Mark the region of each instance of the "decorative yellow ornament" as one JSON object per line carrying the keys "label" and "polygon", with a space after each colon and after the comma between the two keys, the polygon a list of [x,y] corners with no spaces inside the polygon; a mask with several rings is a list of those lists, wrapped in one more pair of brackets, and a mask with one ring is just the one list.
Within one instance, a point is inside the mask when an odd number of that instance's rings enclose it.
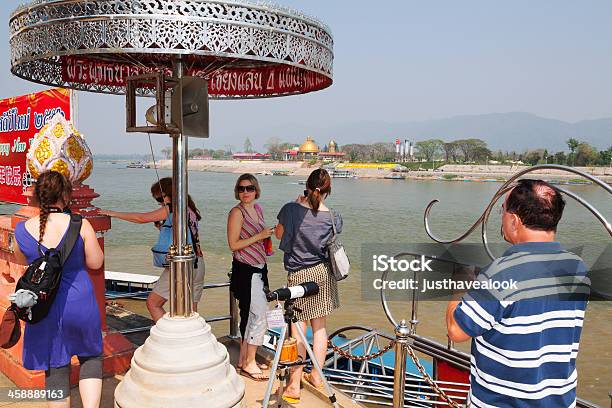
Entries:
{"label": "decorative yellow ornament", "polygon": [[74,184],[80,183],[90,176],[93,166],[93,159],[90,149],[82,136],[74,127],[61,113],[57,113],[36,135],[27,154],[27,166],[33,178],[38,178],[41,173],[48,170],[53,170],[62,173]]}
{"label": "decorative yellow ornament", "polygon": [[59,124],[56,124],[53,129],[53,134],[56,138],[60,138],[64,136],[65,134],[63,127]]}
{"label": "decorative yellow ornament", "polygon": [[47,160],[51,157],[53,153],[51,149],[49,141],[46,139],[42,139],[38,147],[34,151],[36,159],[37,159],[38,163],[42,165]]}

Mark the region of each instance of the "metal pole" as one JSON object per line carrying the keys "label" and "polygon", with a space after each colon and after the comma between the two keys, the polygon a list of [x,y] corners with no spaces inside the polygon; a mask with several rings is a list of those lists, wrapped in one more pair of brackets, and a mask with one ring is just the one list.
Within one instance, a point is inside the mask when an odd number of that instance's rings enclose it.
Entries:
{"label": "metal pole", "polygon": [[405,390],[405,380],[406,364],[409,329],[404,319],[395,329],[395,336],[396,336],[394,349],[395,355],[394,377],[393,394],[393,408],[404,408]]}
{"label": "metal pole", "polygon": [[[418,291],[415,287],[412,292],[412,305],[411,303],[412,308],[411,312],[410,329],[410,334],[416,334],[416,327],[419,322],[418,317]],[[413,271],[413,278],[416,283],[417,281],[417,271]]]}
{"label": "metal pole", "polygon": [[72,121],[73,124],[76,129],[79,129],[78,112],[78,94],[76,90],[70,90],[70,105],[71,111],[70,113]]}
{"label": "metal pole", "polygon": [[[172,205],[173,213],[173,249],[170,254],[170,317],[189,317],[193,312],[192,291],[193,267],[194,253],[192,247],[188,245],[187,234],[188,177],[187,170],[187,137],[182,134],[183,121],[181,81],[174,90],[174,101],[171,114],[173,123],[180,129],[180,133],[172,134],[173,152],[173,193]],[[173,62],[173,76],[180,80],[183,76],[183,62],[178,56]]]}
{"label": "metal pole", "polygon": [[[271,369],[270,369],[268,382],[262,403],[262,408],[268,408],[270,399],[272,393],[272,389],[275,381],[276,374],[279,364],[281,352],[288,328],[288,324],[287,323],[282,327],[281,332],[276,344],[276,349]],[[283,384],[281,380],[279,387],[283,388]]]}

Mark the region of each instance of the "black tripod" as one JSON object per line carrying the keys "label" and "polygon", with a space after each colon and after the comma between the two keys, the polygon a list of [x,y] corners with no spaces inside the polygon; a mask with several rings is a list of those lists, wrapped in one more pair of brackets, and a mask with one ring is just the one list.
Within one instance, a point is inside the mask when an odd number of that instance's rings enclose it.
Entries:
{"label": "black tripod", "polygon": [[[270,374],[265,395],[262,404],[263,408],[268,407],[277,370],[281,369],[279,376],[280,384],[277,392],[278,396],[278,407],[281,406],[282,397],[284,386],[284,381],[289,380],[289,367],[306,364],[305,362],[299,359],[295,362],[281,363],[280,358],[283,343],[287,333],[289,323],[296,323],[295,314],[294,309],[300,311],[293,306],[294,299],[290,299],[285,302],[284,309],[284,317],[285,323],[281,330],[277,345],[272,367],[271,366]],[[336,408],[338,408],[335,395],[322,372],[321,368],[313,353],[312,349],[308,343],[300,325],[295,325],[298,335],[305,346],[307,352],[312,362],[314,368],[322,379],[326,392],[331,403]]]}

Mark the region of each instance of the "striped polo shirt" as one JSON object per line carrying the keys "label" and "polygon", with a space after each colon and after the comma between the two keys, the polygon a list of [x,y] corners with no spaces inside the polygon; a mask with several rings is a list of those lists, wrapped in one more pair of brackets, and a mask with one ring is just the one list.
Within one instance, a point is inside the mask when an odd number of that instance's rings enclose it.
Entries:
{"label": "striped polo shirt", "polygon": [[[472,407],[573,407],[576,403],[576,389],[577,381],[576,360],[589,290],[589,284],[586,266],[579,256],[563,250],[559,242],[529,242],[512,246],[478,275],[477,280],[488,283],[485,289],[471,290],[465,294],[454,313],[455,319],[464,332],[473,338],[471,348],[470,401]],[[511,283],[515,285],[507,284],[502,287],[501,282]]]}

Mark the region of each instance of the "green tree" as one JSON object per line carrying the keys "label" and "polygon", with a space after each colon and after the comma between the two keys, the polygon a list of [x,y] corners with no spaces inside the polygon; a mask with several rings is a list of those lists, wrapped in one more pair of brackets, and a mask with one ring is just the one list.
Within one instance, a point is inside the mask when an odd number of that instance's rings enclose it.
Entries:
{"label": "green tree", "polygon": [[462,139],[455,141],[457,145],[463,156],[464,162],[475,161],[474,154],[478,152],[483,153],[483,148],[487,148],[487,144],[483,140],[471,138],[472,139]]}
{"label": "green tree", "polygon": [[555,153],[554,158],[554,163],[556,164],[565,165],[567,162],[567,158],[564,152],[560,151],[560,152]]}
{"label": "green tree", "polygon": [[580,143],[581,142],[574,138],[571,138],[566,141],[566,143],[571,153],[575,153],[576,150]]}
{"label": "green tree", "polygon": [[474,148],[472,152],[472,160],[478,162],[482,162],[487,160],[487,158],[492,156],[492,152],[486,147],[482,146],[477,146],[479,147]]}
{"label": "green tree", "polygon": [[244,146],[244,152],[247,153],[253,153],[253,146],[249,138],[248,137],[245,139]]}
{"label": "green tree", "polygon": [[607,150],[603,150],[599,152],[599,157],[597,163],[598,164],[604,166],[608,166],[612,165],[612,146],[610,146]]}
{"label": "green tree", "polygon": [[172,148],[170,147],[164,147],[161,151],[164,156],[166,159],[170,159],[172,154]]}
{"label": "green tree", "polygon": [[456,163],[456,160],[458,149],[456,142],[444,142],[442,148],[444,150],[445,156],[445,160],[447,163],[452,161]]}
{"label": "green tree", "polygon": [[574,160],[574,165],[579,166],[583,166],[592,165],[596,163],[599,157],[597,150],[587,143],[583,142],[576,147],[575,159]]}
{"label": "green tree", "polygon": [[273,160],[278,160],[282,159],[282,157],[285,151],[291,149],[296,145],[293,143],[286,142],[282,142],[278,137],[273,137],[268,140],[264,146],[267,150]]}
{"label": "green tree", "polygon": [[422,141],[416,142],[416,147],[420,155],[425,158],[426,161],[433,161],[435,157],[442,149],[444,145],[443,141],[439,139],[430,139]]}
{"label": "green tree", "polygon": [[539,162],[542,158],[540,152],[536,151],[529,151],[525,157],[525,162],[526,162],[531,165],[535,165],[539,163]]}
{"label": "green tree", "polygon": [[189,158],[200,156],[202,156],[206,153],[205,152],[203,149],[199,148],[197,148],[189,150],[188,155]]}

